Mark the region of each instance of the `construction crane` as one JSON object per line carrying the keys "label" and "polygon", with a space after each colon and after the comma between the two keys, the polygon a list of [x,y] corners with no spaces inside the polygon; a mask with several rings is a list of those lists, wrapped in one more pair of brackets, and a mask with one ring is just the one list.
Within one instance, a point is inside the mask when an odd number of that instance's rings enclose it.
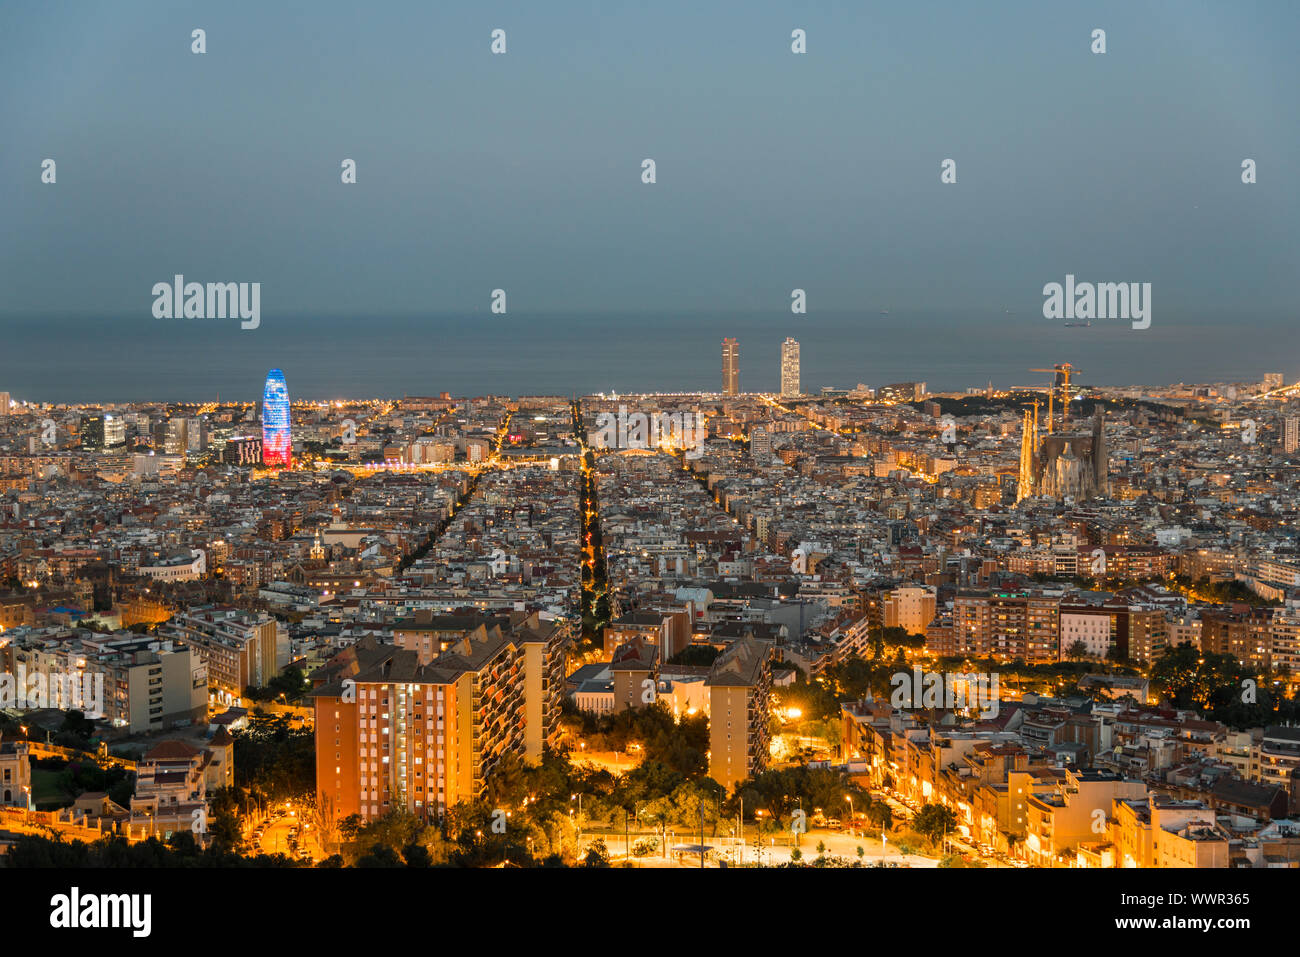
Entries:
{"label": "construction crane", "polygon": [[1060,389],[1061,403],[1061,426],[1063,430],[1068,417],[1068,409],[1070,398],[1069,390],[1071,377],[1080,374],[1081,370],[1074,368],[1069,362],[1056,364],[1052,369],[1040,368],[1030,369],[1029,371],[1055,373],[1055,379],[1052,387],[1049,391],[1049,408],[1047,424],[1047,430],[1050,435],[1053,431],[1054,416],[1053,403],[1056,389]]}

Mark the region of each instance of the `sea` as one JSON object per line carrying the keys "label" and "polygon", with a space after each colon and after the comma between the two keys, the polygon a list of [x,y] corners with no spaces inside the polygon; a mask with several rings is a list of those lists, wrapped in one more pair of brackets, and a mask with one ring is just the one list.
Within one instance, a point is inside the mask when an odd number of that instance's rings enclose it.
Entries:
{"label": "sea", "polygon": [[800,342],[802,388],[805,393],[922,380],[932,392],[1047,384],[1052,376],[1039,370],[1069,361],[1081,385],[1160,386],[1177,383],[1258,382],[1269,372],[1282,373],[1288,383],[1300,378],[1300,324],[1290,317],[1177,316],[1156,311],[1150,328],[1137,330],[1122,320],[1093,320],[1090,327],[1068,327],[1029,311],[922,312],[892,307],[858,313],[679,314],[619,313],[314,317],[263,312],[259,328],[244,331],[237,320],[157,319],[148,314],[116,318],[80,316],[0,319],[0,387],[17,401],[63,403],[259,401],[268,369],[281,368],[293,399],[390,398],[446,392],[456,396],[718,391],[721,377],[721,339],[734,336],[739,342],[741,392],[778,391],[781,344],[787,336]]}

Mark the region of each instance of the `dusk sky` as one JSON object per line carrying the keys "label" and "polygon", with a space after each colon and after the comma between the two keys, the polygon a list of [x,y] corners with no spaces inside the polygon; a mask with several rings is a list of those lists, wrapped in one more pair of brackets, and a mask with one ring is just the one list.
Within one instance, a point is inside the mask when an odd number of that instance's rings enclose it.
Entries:
{"label": "dusk sky", "polygon": [[[1300,237],[1297,3],[1008,3],[481,4],[225,3],[6,4],[0,11],[0,281],[0,317],[149,317],[152,285],[182,272],[189,280],[262,282],[263,325],[279,315],[353,317],[487,312],[491,289],[506,288],[512,312],[673,313],[787,309],[791,288],[807,289],[810,310],[1040,308],[1042,285],[1065,278],[1153,283],[1157,323],[1177,310],[1250,322],[1292,322]],[[507,30],[508,53],[491,55],[490,31]],[[807,30],[808,54],[791,54],[790,31]],[[957,184],[940,184],[940,161],[957,160]],[[342,159],[357,160],[358,184],[340,183]],[[1242,185],[1242,159],[1258,162],[1258,184]],[[657,161],[657,184],[640,183],[641,160]],[[206,29],[207,53],[191,54],[190,31]],[[57,185],[40,182],[44,158],[57,160]],[[1106,30],[1107,53],[1090,52],[1092,29]]]}

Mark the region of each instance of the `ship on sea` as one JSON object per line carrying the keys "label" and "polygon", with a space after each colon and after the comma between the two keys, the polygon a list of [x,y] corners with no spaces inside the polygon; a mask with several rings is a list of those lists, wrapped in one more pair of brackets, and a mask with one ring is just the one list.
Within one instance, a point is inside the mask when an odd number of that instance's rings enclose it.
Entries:
{"label": "ship on sea", "polygon": [[1070,322],[1064,323],[1064,327],[1090,327],[1091,323],[1090,321],[1085,321],[1083,322]]}

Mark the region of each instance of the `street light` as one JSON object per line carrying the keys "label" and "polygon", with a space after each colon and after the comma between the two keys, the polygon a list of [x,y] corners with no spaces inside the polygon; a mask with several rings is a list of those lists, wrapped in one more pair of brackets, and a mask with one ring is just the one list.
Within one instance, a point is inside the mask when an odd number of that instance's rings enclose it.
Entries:
{"label": "street light", "polygon": [[[578,816],[576,822],[576,833],[577,851],[581,853],[581,840],[582,796],[581,792],[571,795],[571,804],[575,799],[578,804]],[[570,812],[571,820],[573,817],[573,812],[571,808]]]}

